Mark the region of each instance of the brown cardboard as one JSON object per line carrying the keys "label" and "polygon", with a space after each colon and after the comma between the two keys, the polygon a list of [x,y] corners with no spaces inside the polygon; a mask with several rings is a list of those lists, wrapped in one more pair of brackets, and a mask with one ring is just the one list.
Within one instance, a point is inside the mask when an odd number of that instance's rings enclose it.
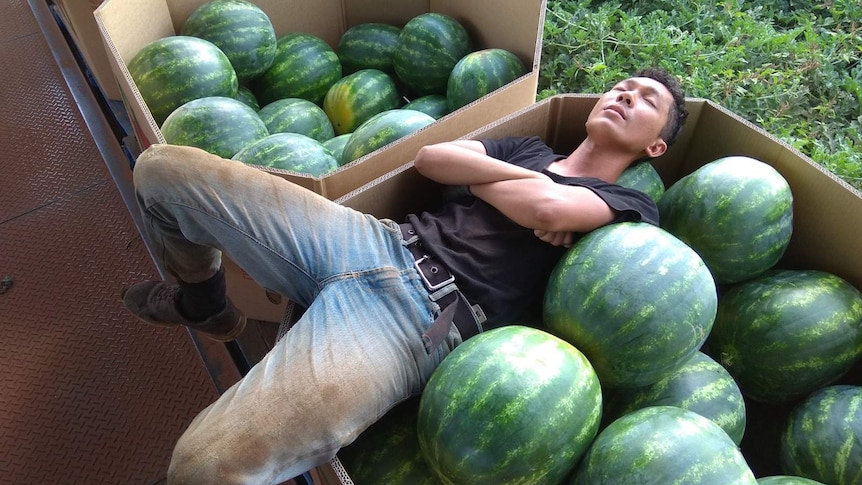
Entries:
{"label": "brown cardboard", "polygon": [[[322,177],[315,177],[277,169],[265,169],[332,199],[339,197],[411,160],[416,151],[425,144],[453,139],[533,103],[536,95],[546,0],[400,0],[357,0],[349,2],[338,0],[254,0],[270,16],[278,36],[297,31],[315,34],[333,46],[350,26],[366,22],[383,22],[400,26],[419,13],[436,12],[452,15],[466,27],[477,48],[498,47],[512,51],[530,68],[530,72],[491,94],[454,112],[423,129]],[[126,65],[141,48],[159,38],[176,34],[191,11],[206,0],[107,0],[94,14],[139,142],[143,148],[154,143],[164,143],[164,139],[129,74]]]}
{"label": "brown cardboard", "polygon": [[67,27],[69,33],[103,93],[108,99],[117,100],[121,99],[120,90],[113,72],[94,17],[94,12],[101,4],[103,0],[55,0],[55,4]]}
{"label": "brown cardboard", "polygon": [[[710,101],[691,99],[687,102],[690,112],[689,121],[676,144],[654,164],[668,187],[678,179],[710,161],[729,155],[746,155],[770,164],[782,174],[790,185],[794,199],[794,231],[787,251],[777,266],[798,269],[815,269],[837,274],[862,291],[862,255],[859,250],[857,221],[862,220],[862,193],[835,177],[810,159],[757,127]],[[469,139],[539,135],[560,154],[570,152],[585,136],[584,123],[598,95],[559,95],[539,102],[465,136]],[[408,213],[432,207],[439,199],[440,186],[420,176],[410,163],[337,200],[341,204],[366,212],[400,221]],[[747,458],[754,469],[762,466],[771,471],[776,469],[777,452],[771,452],[779,441],[775,430],[754,418],[743,444],[747,449]],[[754,417],[788,413],[790,409],[748,404]],[[343,485],[350,484],[349,470],[344,470],[337,457],[321,468],[337,471]],[[861,361],[844,378],[858,383],[862,377]]]}
{"label": "brown cardboard", "polygon": [[[421,130],[322,177],[315,177],[277,169],[261,168],[270,173],[282,177],[334,200],[394,170],[410,161],[422,145],[454,139],[535,102],[546,0],[382,0],[316,0],[312,2],[296,0],[254,0],[271,18],[277,35],[298,31],[316,34],[334,47],[345,30],[359,23],[378,22],[400,25],[422,12],[436,12],[448,14],[462,22],[477,46],[498,47],[512,51],[531,69],[529,73],[489,95],[454,112]],[[134,131],[142,148],[154,143],[164,143],[164,139],[125,66],[140,49],[154,40],[175,34],[192,11],[206,0],[107,0],[95,11],[95,17],[112,69],[116,76]],[[233,262],[225,260],[228,293],[234,303],[252,319],[278,322],[285,310],[286,300],[264,290]]]}

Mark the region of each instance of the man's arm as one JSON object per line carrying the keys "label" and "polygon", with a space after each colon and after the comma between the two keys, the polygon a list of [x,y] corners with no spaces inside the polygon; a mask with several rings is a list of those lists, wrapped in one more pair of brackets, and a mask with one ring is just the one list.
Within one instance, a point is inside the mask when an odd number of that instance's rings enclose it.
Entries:
{"label": "man's arm", "polygon": [[[508,180],[470,186],[474,195],[495,207],[508,217],[522,226],[536,230],[538,237],[553,244],[552,240],[565,244],[556,234],[574,232],[587,232],[614,221],[615,213],[601,198],[588,188],[558,184],[546,179],[528,179]],[[547,240],[543,235],[550,234]]]}
{"label": "man's arm", "polygon": [[414,165],[419,173],[428,178],[437,182],[448,185],[472,185],[519,179],[542,179],[550,181],[548,177],[538,172],[514,165],[487,155],[484,145],[480,142],[475,140],[460,140],[425,146],[420,149],[414,161]]}

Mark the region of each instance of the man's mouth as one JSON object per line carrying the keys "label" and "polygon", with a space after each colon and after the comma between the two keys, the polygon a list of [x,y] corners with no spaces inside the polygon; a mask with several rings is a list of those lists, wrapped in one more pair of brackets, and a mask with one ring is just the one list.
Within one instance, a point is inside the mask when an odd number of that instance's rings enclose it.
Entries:
{"label": "man's mouth", "polygon": [[625,120],[626,118],[624,110],[620,106],[616,105],[610,105],[605,109],[613,111],[618,114],[621,118]]}

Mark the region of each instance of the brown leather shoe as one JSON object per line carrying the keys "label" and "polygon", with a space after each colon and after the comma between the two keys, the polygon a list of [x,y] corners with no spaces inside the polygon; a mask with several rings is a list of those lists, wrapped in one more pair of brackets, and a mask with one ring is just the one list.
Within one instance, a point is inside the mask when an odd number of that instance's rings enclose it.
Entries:
{"label": "brown leather shoe", "polygon": [[178,285],[161,281],[147,281],[134,284],[123,291],[122,296],[124,306],[139,319],[150,324],[164,326],[185,326],[201,332],[213,339],[224,342],[233,340],[244,330],[246,323],[246,316],[228,300],[225,308],[220,312],[202,321],[192,321],[182,315],[179,311],[179,303],[180,289]]}

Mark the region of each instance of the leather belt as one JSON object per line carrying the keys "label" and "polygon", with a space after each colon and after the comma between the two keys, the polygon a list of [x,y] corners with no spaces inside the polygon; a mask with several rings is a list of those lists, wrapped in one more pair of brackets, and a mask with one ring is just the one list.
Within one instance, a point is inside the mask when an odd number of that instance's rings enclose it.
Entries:
{"label": "leather belt", "polygon": [[429,351],[438,345],[448,334],[450,325],[454,324],[458,329],[463,341],[481,332],[484,319],[481,309],[472,306],[457,287],[455,283],[455,277],[442,263],[426,252],[411,223],[402,223],[400,227],[406,246],[414,258],[414,264],[432,301],[436,302],[442,310],[423,337],[426,347]]}

